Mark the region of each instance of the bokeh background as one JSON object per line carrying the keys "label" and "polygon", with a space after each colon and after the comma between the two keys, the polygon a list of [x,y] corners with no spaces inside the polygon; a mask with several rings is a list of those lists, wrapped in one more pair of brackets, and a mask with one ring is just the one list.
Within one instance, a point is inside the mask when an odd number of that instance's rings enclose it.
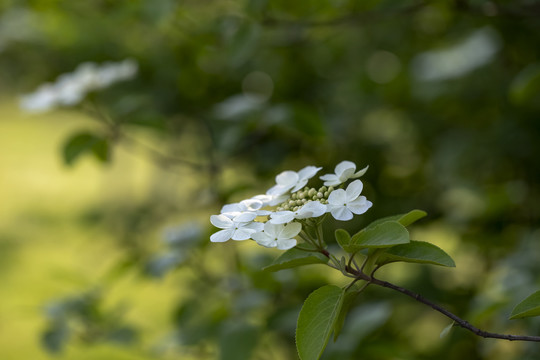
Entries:
{"label": "bokeh background", "polygon": [[[342,159],[371,166],[364,178],[365,194],[375,206],[353,222],[328,224],[326,238],[332,247],[332,230],[341,225],[354,232],[379,217],[423,208],[429,215],[411,229],[413,238],[438,244],[456,260],[456,269],[429,268],[421,265],[392,265],[378,276],[421,293],[481,328],[496,332],[539,335],[540,320],[507,320],[513,306],[540,287],[540,46],[540,3],[532,0],[379,1],[327,0],[130,1],[4,0],[0,4],[0,359],[296,359],[293,330],[302,302],[311,291],[327,283],[343,284],[341,277],[317,266],[271,273],[260,270],[281,252],[247,242],[209,243],[209,216],[218,212],[222,205],[267,191],[277,173],[310,165],[324,166],[327,173]],[[329,345],[322,359],[538,359],[538,344],[484,340],[458,328],[442,339],[438,336],[450,321],[415,301],[385,289],[369,288],[351,313],[339,341]],[[135,60],[139,67],[136,77],[88,94],[81,102],[31,114],[20,107],[20,97],[89,61],[99,63]]]}

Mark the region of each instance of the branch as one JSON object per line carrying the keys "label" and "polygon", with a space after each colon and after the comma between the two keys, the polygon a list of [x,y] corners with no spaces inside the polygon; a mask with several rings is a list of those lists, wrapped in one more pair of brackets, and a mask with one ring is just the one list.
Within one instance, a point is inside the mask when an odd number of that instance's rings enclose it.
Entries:
{"label": "branch", "polygon": [[380,280],[368,275],[349,266],[346,266],[346,271],[351,274],[355,275],[357,279],[365,280],[369,283],[388,288],[402,293],[430,307],[451,319],[459,326],[472,332],[478,336],[486,338],[493,338],[514,341],[519,341],[540,342],[540,336],[526,336],[494,333],[485,331],[477,328],[465,320],[452,313],[443,307],[432,302],[421,295],[409,290],[385,281]]}
{"label": "branch", "polygon": [[[493,338],[514,341],[521,341],[540,342],[540,336],[525,336],[493,333],[482,330],[475,327],[465,320],[460,318],[446,309],[434,303],[422,296],[409,290],[385,281],[379,280],[375,278],[371,277],[371,283],[377,285],[395,290],[404,294],[426,305],[427,305],[451,319],[459,326],[468,330],[479,336],[486,338]],[[367,275],[363,274],[363,277],[369,278]]]}
{"label": "branch", "polygon": [[121,139],[124,145],[130,148],[137,148],[141,149],[147,153],[157,164],[161,165],[166,168],[177,165],[181,165],[189,167],[196,171],[202,171],[206,168],[204,165],[181,158],[170,156],[159,151],[151,147],[146,145],[139,141],[124,134],[122,134]]}

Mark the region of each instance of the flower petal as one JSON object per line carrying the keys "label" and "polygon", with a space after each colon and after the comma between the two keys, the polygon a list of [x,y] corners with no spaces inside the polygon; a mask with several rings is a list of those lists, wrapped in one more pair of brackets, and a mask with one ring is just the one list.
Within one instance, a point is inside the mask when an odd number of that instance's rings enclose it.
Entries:
{"label": "flower petal", "polygon": [[292,222],[284,226],[278,237],[278,239],[289,239],[294,237],[298,235],[302,229],[302,225],[300,223],[296,222]]}
{"label": "flower petal", "polygon": [[342,175],[347,172],[348,173],[353,174],[356,169],[356,164],[350,161],[343,161],[336,165],[335,170],[336,175],[341,178]]}
{"label": "flower petal", "polygon": [[347,208],[355,214],[359,215],[364,213],[373,205],[371,201],[367,201],[366,197],[362,196],[361,196],[356,200],[347,204]]}
{"label": "flower petal", "polygon": [[341,189],[338,189],[331,192],[328,198],[328,203],[334,205],[344,205],[347,199],[345,190]]}
{"label": "flower petal", "polygon": [[234,203],[232,204],[227,204],[223,206],[220,212],[221,214],[225,213],[240,212],[246,211],[247,209],[246,207],[239,203]]}
{"label": "flower petal", "polygon": [[319,177],[319,178],[324,181],[335,181],[339,178],[334,174],[326,174]]}
{"label": "flower petal", "polygon": [[298,172],[298,175],[299,179],[309,179],[313,177],[316,173],[322,169],[322,167],[308,166],[306,166]]}
{"label": "flower petal", "polygon": [[270,222],[266,222],[264,226],[264,232],[269,236],[273,238],[277,238],[279,234],[282,230],[283,226],[282,224],[274,224]]}
{"label": "flower petal", "polygon": [[270,223],[275,224],[283,224],[288,223],[294,220],[295,216],[294,212],[288,211],[280,211],[273,213],[270,215],[271,219],[269,221]]}
{"label": "flower petal", "polygon": [[277,243],[275,239],[269,238],[265,238],[267,239],[256,240],[257,244],[261,245],[268,248],[275,248],[277,245]]}
{"label": "flower petal", "polygon": [[331,211],[332,216],[337,220],[344,221],[352,220],[353,216],[352,212],[345,207],[341,207],[336,207],[331,210]]}
{"label": "flower petal", "polygon": [[245,206],[245,210],[242,211],[254,211],[258,210],[263,207],[263,203],[262,201],[257,199],[252,198],[250,199],[243,200],[239,203],[243,206]]}
{"label": "flower petal", "polygon": [[250,238],[252,234],[256,232],[256,230],[254,230],[247,228],[240,228],[235,230],[231,237],[232,240],[246,240]]}
{"label": "flower petal", "polygon": [[363,189],[363,183],[359,180],[355,180],[349,184],[346,190],[346,196],[347,202],[350,202],[356,200],[360,194]]}
{"label": "flower petal", "polygon": [[246,222],[250,222],[254,220],[257,216],[256,213],[250,212],[242,212],[234,217],[232,220],[233,222],[237,223]]}
{"label": "flower petal", "polygon": [[277,249],[282,250],[287,250],[293,248],[295,245],[296,247],[297,241],[294,239],[279,239],[276,241]]}
{"label": "flower petal", "polygon": [[353,175],[352,174],[351,178],[357,178],[363,176],[367,171],[369,167],[370,166],[366,166],[366,167],[357,172]]}
{"label": "flower petal", "polygon": [[234,229],[228,229],[226,230],[222,230],[215,233],[210,236],[210,241],[213,242],[223,242],[227,241],[232,238],[231,237],[234,231]]}
{"label": "flower petal", "polygon": [[264,224],[260,222],[250,222],[250,223],[243,225],[241,228],[255,230],[253,231],[259,232],[263,231],[264,227]]}
{"label": "flower petal", "polygon": [[284,171],[276,176],[275,181],[276,179],[276,184],[287,187],[287,186],[291,187],[294,186],[299,179],[299,174],[293,171]]}
{"label": "flower petal", "polygon": [[326,206],[318,201],[312,201],[307,203],[298,210],[297,213],[296,218],[299,219],[318,217],[322,215],[327,211]]}
{"label": "flower petal", "polygon": [[307,184],[308,180],[309,179],[300,179],[296,185],[291,189],[291,192],[295,192],[301,189]]}
{"label": "flower petal", "polygon": [[272,238],[265,233],[263,232],[254,232],[256,233],[252,233],[250,237],[254,240],[258,242],[261,241],[265,241],[269,239],[272,240]]}
{"label": "flower petal", "polygon": [[210,217],[210,221],[214,226],[222,229],[226,229],[232,227],[233,225],[233,221],[228,217],[224,215],[220,214],[221,215],[213,215]]}

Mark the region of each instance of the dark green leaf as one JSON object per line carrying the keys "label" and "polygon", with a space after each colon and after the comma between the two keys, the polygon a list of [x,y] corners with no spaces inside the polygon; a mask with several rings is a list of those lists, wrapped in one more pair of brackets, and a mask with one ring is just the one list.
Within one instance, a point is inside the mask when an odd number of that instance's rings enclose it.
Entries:
{"label": "dark green leaf", "polygon": [[513,319],[529,317],[540,316],[540,291],[537,291],[529,296],[521,302],[515,306],[510,316],[510,319]]}
{"label": "dark green leaf", "polygon": [[65,345],[69,337],[69,330],[67,326],[64,322],[54,322],[42,335],[42,344],[46,350],[52,353],[57,353],[61,352]]}
{"label": "dark green leaf", "polygon": [[425,211],[415,209],[408,212],[408,213],[396,215],[391,216],[379,219],[371,223],[366,227],[367,229],[375,227],[385,222],[392,221],[400,222],[399,223],[404,226],[408,226],[427,215]]}
{"label": "dark green leaf", "polygon": [[93,154],[97,158],[102,161],[108,161],[110,152],[108,141],[103,137],[87,132],[80,132],[70,137],[65,144],[63,148],[63,157],[66,164],[71,166],[78,160],[80,156],[89,153]]}
{"label": "dark green leaf", "polygon": [[108,140],[103,138],[96,141],[92,147],[92,152],[96,158],[102,162],[108,162],[110,159],[110,153],[111,155],[110,146]]}
{"label": "dark green leaf", "polygon": [[354,302],[358,295],[361,288],[365,283],[365,281],[357,281],[353,286],[345,291],[343,302],[338,317],[334,326],[334,335],[333,340],[336,341],[340,334],[344,324],[347,314],[354,303]]}
{"label": "dark green leaf", "polygon": [[298,320],[296,334],[296,341],[298,353],[301,360],[316,360],[320,358],[327,344],[336,322],[342,306],[345,292],[339,287],[331,285],[326,285],[314,291],[306,300],[301,310]]}
{"label": "dark green leaf", "polygon": [[351,237],[349,233],[346,230],[342,229],[337,229],[335,232],[335,237],[338,244],[346,251],[348,251],[344,249],[350,245]]}
{"label": "dark green leaf", "polygon": [[406,228],[401,224],[395,221],[386,221],[372,228],[365,228],[351,237],[350,245],[344,247],[344,250],[350,253],[358,251],[364,248],[383,248],[408,243],[409,241],[409,234]]}
{"label": "dark green leaf", "polygon": [[388,263],[401,261],[406,262],[438,265],[451,267],[455,267],[455,264],[453,260],[448,254],[438,247],[428,242],[416,241],[411,240],[410,243],[395,246],[384,251],[377,259],[376,263],[380,265],[388,264]]}
{"label": "dark green leaf", "polygon": [[328,258],[322,254],[317,252],[308,252],[294,248],[288,250],[276,259],[273,262],[273,263],[263,269],[263,270],[275,272],[276,271],[300,266],[312,264],[325,264],[328,262]]}

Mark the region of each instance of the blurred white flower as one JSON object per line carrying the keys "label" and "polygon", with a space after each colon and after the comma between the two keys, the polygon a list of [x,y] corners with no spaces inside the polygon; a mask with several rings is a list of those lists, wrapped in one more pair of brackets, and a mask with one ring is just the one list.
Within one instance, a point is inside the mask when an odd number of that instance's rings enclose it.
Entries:
{"label": "blurred white flower", "polygon": [[355,180],[349,184],[346,190],[340,189],[335,190],[329,195],[327,209],[336,220],[347,221],[353,219],[353,214],[363,214],[373,205],[372,202],[368,201],[365,196],[359,196],[364,186],[360,180]]}
{"label": "blurred white flower", "polygon": [[221,230],[211,235],[210,240],[213,242],[224,242],[230,239],[235,240],[248,240],[252,234],[258,231],[262,231],[264,224],[253,221],[257,215],[253,213],[241,213],[231,218],[224,214],[216,215],[212,215],[210,218],[210,222],[215,226],[224,230]]}
{"label": "blurred white flower", "polygon": [[269,189],[266,194],[270,195],[277,196],[284,194],[290,191],[295,192],[304,187],[307,183],[310,178],[312,178],[322,167],[308,166],[302,169],[298,172],[292,171],[285,171],[281,173],[276,176],[276,185]]}
{"label": "blurred white flower", "polygon": [[364,175],[368,169],[369,165],[355,173],[356,168],[356,164],[350,161],[341,161],[335,168],[335,174],[327,174],[320,177],[320,179],[324,181],[324,186],[333,186],[338,185],[348,180],[360,177]]}
{"label": "blurred white flower", "polygon": [[44,112],[59,106],[72,106],[77,104],[83,100],[87,93],[97,90],[105,88],[117,82],[127,80],[133,78],[136,74],[138,70],[138,64],[130,58],[118,63],[110,62],[105,63],[100,66],[94,63],[87,62],[79,65],[74,72],[60,75],[54,83],[47,83],[40,86],[37,90],[32,93],[21,96],[20,101],[20,107],[24,110],[30,112]]}
{"label": "blurred white flower", "polygon": [[269,222],[275,224],[281,224],[288,223],[296,219],[300,219],[313,218],[321,216],[327,211],[327,206],[317,201],[312,201],[307,203],[300,208],[296,211],[281,211],[275,212],[270,215],[271,219],[270,218]]}
{"label": "blurred white flower", "polygon": [[267,222],[264,226],[264,231],[251,234],[251,238],[257,242],[260,245],[271,248],[276,248],[282,250],[287,250],[296,246],[297,242],[294,237],[298,235],[302,228],[301,224],[296,222],[290,223],[286,225],[282,224],[274,224]]}
{"label": "blurred white flower", "polygon": [[265,205],[261,200],[252,198],[240,201],[242,202],[224,205],[221,210],[221,214],[226,214],[224,215],[232,214],[234,215],[243,212],[252,212],[259,216],[263,216],[268,215],[272,212],[260,209]]}

